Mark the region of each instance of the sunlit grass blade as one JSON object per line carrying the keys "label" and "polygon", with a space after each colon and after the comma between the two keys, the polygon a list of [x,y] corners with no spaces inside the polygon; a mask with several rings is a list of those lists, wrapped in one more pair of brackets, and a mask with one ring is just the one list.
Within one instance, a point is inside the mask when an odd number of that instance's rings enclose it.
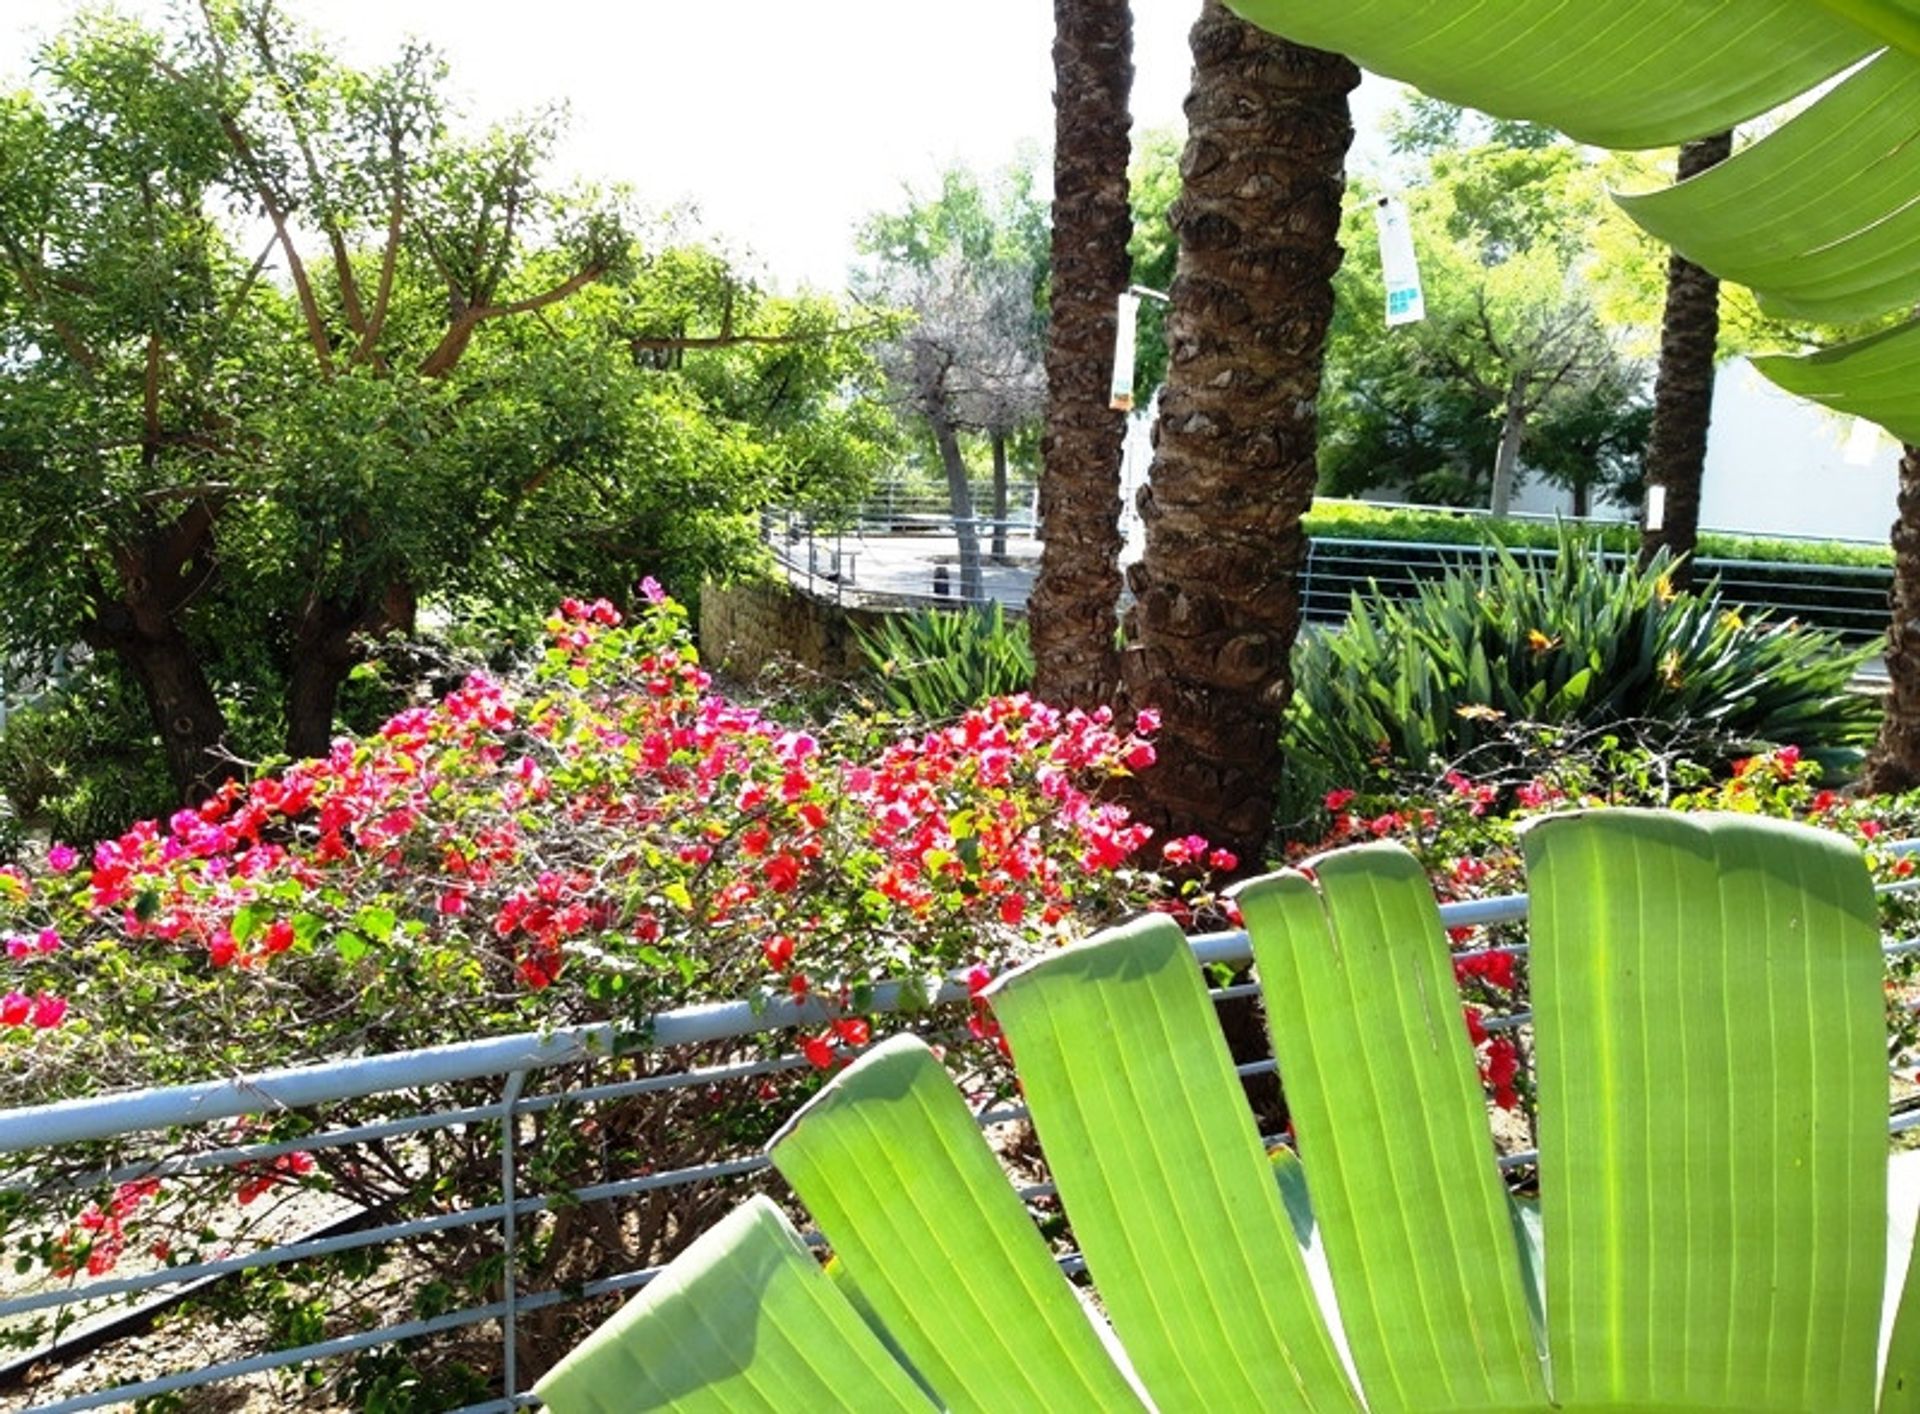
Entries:
{"label": "sunlit grass blade", "polygon": [[1416,85],[1430,94],[1497,114],[1548,123],[1585,142],[1621,149],[1662,146],[1730,128],[1810,89],[1879,46],[1874,35],[1806,0],[1480,0],[1471,4],[1438,4],[1423,0],[1230,0],[1232,8],[1252,22],[1303,43],[1348,54],[1370,70]]}
{"label": "sunlit grass blade", "polygon": [[835,1079],[774,1138],[773,1161],[817,1219],[862,1304],[944,1406],[950,1410],[1123,1409],[1140,1407],[987,1146],[950,1077],[920,1038],[900,1035],[878,1045]]}
{"label": "sunlit grass blade", "polygon": [[1355,1398],[1313,1296],[1295,1235],[1191,951],[1178,927],[1164,917],[1139,921],[1038,961],[1000,980],[989,995],[1014,1051],[1039,1138],[1102,1301],[1148,1393],[1166,1410],[1356,1410]]}
{"label": "sunlit grass blade", "polygon": [[1618,810],[1540,819],[1524,835],[1531,903],[1547,1317],[1556,1400],[1568,1406],[1821,1411],[1871,1407],[1885,1256],[1886,1161],[1882,970],[1872,885],[1857,848],[1826,832],[1761,818]]}
{"label": "sunlit grass blade", "polygon": [[1485,1104],[1433,895],[1417,860],[1396,844],[1340,851],[1315,861],[1315,879],[1293,871],[1254,881],[1237,892],[1253,944],[1291,1114],[1347,1337],[1372,1411],[1546,1407],[1541,1357],[1520,1282],[1521,1269],[1505,1195],[1498,1178]]}
{"label": "sunlit grass blade", "polygon": [[553,1414],[637,1414],[658,1409],[688,1414],[774,1414],[797,1409],[911,1413],[934,1408],[823,1272],[773,1203],[756,1196],[700,1237],[668,1269],[541,1380],[534,1391]]}

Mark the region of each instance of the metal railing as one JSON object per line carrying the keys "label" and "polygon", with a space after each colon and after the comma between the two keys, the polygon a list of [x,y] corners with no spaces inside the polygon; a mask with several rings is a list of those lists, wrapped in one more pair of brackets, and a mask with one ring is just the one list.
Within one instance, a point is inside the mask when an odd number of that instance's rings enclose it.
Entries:
{"label": "metal railing", "polygon": [[[498,1337],[497,1396],[463,1406],[461,1414],[484,1414],[536,1406],[518,1356],[517,1326],[532,1314],[635,1291],[663,1268],[648,1264],[572,1285],[532,1291],[523,1277],[518,1225],[566,1207],[615,1204],[667,1190],[746,1179],[769,1167],[757,1148],[664,1172],[642,1172],[570,1191],[526,1191],[521,1181],[528,1118],[569,1106],[589,1106],[649,1092],[692,1091],[809,1068],[800,1055],[756,1053],[752,1042],[825,1019],[816,1003],[784,1000],[762,1005],[736,1002],[698,1006],[656,1016],[641,1035],[595,1026],[509,1036],[279,1070],[254,1075],[0,1112],[0,1195],[45,1191],[58,1152],[75,1146],[131,1140],[140,1156],[60,1183],[73,1191],[140,1180],[256,1168],[288,1154],[407,1140],[434,1132],[493,1125],[501,1143],[497,1192],[454,1194],[439,1213],[390,1223],[373,1211],[340,1228],[126,1276],[104,1276],[0,1299],[0,1323],[44,1312],[67,1312],[178,1297],[238,1275],[470,1229],[497,1230],[503,1262],[496,1297],[469,1306],[248,1353],[21,1407],[36,1414],[70,1414],[134,1400],[186,1394],[247,1377],[304,1367],[428,1337],[492,1326]],[[290,1139],[182,1153],[181,1137],[222,1121],[299,1111],[373,1097],[408,1097],[481,1081],[495,1090],[488,1103],[427,1106],[370,1123],[332,1124]],[[619,1057],[717,1045],[727,1056],[715,1064],[548,1092],[533,1087],[556,1067],[607,1065]],[[1524,894],[1439,906],[1447,928],[1515,926],[1527,917]],[[1248,966],[1252,950],[1244,931],[1194,937],[1191,948],[1201,965]],[[978,1112],[982,1128],[1025,1119],[1023,1106],[1001,1102]],[[882,985],[871,1000],[875,1013],[900,1010],[901,988]],[[968,989],[956,978],[934,997],[935,1007],[964,1004]],[[1460,959],[1528,951],[1523,940],[1455,954]],[[1518,1011],[1485,1019],[1491,1032],[1524,1026],[1531,1013]],[[1210,989],[1217,1002],[1251,996],[1258,986],[1245,982]],[[1920,951],[1918,938],[1886,941],[1888,957]],[[1527,1150],[1500,1158],[1504,1169],[1529,1167],[1538,1156]],[[1920,1126],[1917,1110],[1890,1116],[1893,1131]],[[1276,1071],[1270,1058],[1238,1067],[1245,1078]],[[58,1343],[30,1359],[58,1363],[64,1355]],[[1916,839],[1887,846],[1895,854],[1920,853]],[[1043,1183],[1018,1190],[1028,1200],[1052,1193]],[[1883,892],[1920,887],[1918,878],[1882,886]]]}
{"label": "metal railing", "polygon": [[[1025,606],[1038,558],[1033,510],[1011,510],[1004,520],[982,515],[958,519],[940,509],[887,511],[866,508],[848,516],[816,517],[797,510],[764,510],[760,535],[789,581],[811,596],[836,603],[876,608],[957,607],[998,602],[1017,611]],[[971,537],[976,553],[973,576],[963,561],[963,530]]]}
{"label": "metal railing", "polygon": [[[1889,568],[1700,557],[1695,563],[1699,581],[1717,579],[1725,602],[1838,633],[1852,643],[1883,637],[1887,629],[1892,572]],[[1385,594],[1412,597],[1420,586],[1453,570],[1478,566],[1496,551],[1481,543],[1440,544],[1354,538],[1312,538],[1302,578],[1302,612],[1309,621],[1325,624],[1345,621],[1353,593],[1368,594],[1376,587]],[[1549,548],[1508,547],[1508,552],[1524,563],[1552,562],[1558,551]],[[1594,558],[1613,570],[1625,566],[1628,556],[1608,551]]]}
{"label": "metal railing", "polygon": [[[939,503],[897,501],[869,504],[841,518],[816,518],[799,511],[766,511],[762,517],[762,537],[793,584],[817,598],[870,607],[951,607],[996,601],[1013,610],[1023,609],[1037,568],[1038,528],[1030,500],[1002,521],[980,516],[960,523]],[[1717,579],[1727,603],[1837,633],[1851,644],[1882,638],[1887,629],[1892,572],[1888,567],[1705,557],[1695,560],[1700,580]],[[1344,622],[1354,593],[1412,596],[1419,586],[1455,569],[1477,567],[1495,551],[1477,538],[1441,543],[1345,536],[1313,536],[1301,580],[1303,616],[1311,623]],[[971,528],[983,558],[977,592],[969,594],[961,572],[958,526]],[[1523,563],[1551,562],[1558,551],[1542,547],[1507,547]],[[1616,570],[1629,556],[1612,551],[1595,554],[1596,561]],[[1465,537],[1486,512],[1457,511]],[[989,553],[996,541],[1007,548],[1004,557]]]}

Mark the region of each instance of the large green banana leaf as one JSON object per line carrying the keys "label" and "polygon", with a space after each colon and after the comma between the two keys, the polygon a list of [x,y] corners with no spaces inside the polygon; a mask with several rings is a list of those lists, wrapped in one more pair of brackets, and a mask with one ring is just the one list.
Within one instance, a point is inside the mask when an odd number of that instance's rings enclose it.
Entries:
{"label": "large green banana leaf", "polygon": [[[1444,934],[1421,869],[1398,845],[1366,845],[1254,883],[1241,892],[1300,1151],[1276,1164],[1263,1149],[1187,940],[1164,918],[1120,928],[1008,975],[990,993],[1092,1291],[1076,1290],[1048,1251],[938,1059],[910,1035],[880,1043],[834,1080],[774,1140],[773,1159],[832,1244],[834,1263],[820,1270],[775,1207],[761,1198],[695,1245],[538,1387],[554,1413],[845,1409],[1275,1411],[1791,1411],[1831,1414],[1874,1409],[1887,1225],[1882,970],[1872,887],[1860,853],[1834,835],[1763,819],[1616,811],[1544,819],[1526,834],[1540,1121],[1540,1204],[1512,1204],[1503,1188]],[[1903,1304],[1891,1342],[1883,1410],[1916,1408],[1920,1382],[1920,1297]]]}
{"label": "large green banana leaf", "polygon": [[[1227,0],[1247,20],[1299,42],[1346,53],[1369,68],[1445,98],[1501,115],[1549,123],[1581,141],[1620,149],[1667,145],[1731,128],[1847,74],[1785,123],[1723,164],[1672,188],[1623,201],[1628,211],[1652,232],[1719,276],[1748,285],[1773,312],[1804,319],[1845,323],[1910,312],[1920,300],[1920,5],[1911,0],[1312,0]],[[1775,382],[1838,411],[1871,419],[1909,443],[1920,442],[1920,320],[1909,319],[1886,332],[1808,356],[1756,360]]]}

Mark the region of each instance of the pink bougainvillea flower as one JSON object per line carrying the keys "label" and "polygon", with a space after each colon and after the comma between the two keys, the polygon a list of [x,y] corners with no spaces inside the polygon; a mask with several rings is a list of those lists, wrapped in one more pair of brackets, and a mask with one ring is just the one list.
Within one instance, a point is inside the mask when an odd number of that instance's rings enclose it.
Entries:
{"label": "pink bougainvillea flower", "polygon": [[79,859],[77,851],[67,844],[56,842],[49,847],[46,861],[49,869],[56,873],[63,874],[73,870]]}
{"label": "pink bougainvillea flower", "polygon": [[52,1029],[60,1026],[68,1011],[68,1003],[65,998],[49,993],[41,992],[34,997],[31,1019],[32,1026],[41,1029]]}

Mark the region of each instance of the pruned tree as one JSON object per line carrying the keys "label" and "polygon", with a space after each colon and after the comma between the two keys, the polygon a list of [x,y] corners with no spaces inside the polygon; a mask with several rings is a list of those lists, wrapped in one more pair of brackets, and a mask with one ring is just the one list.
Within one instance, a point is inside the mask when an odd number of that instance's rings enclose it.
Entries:
{"label": "pruned tree", "polygon": [[909,315],[905,328],[880,348],[880,359],[897,405],[923,423],[934,442],[945,479],[958,548],[961,598],[971,604],[985,600],[980,537],[961,434],[971,429],[985,432],[995,441],[996,524],[1005,524],[1005,438],[1033,415],[1041,400],[1040,372],[1032,356],[1033,274],[1009,263],[974,263],[960,249],[949,249],[923,262],[883,267],[870,286],[871,294]]}
{"label": "pruned tree", "polygon": [[996,563],[1006,560],[1009,522],[1009,447],[1014,438],[1036,425],[1046,409],[1048,384],[1042,353],[1046,323],[1029,298],[1022,298],[1022,272],[1004,269],[991,276],[976,331],[978,342],[968,368],[958,377],[955,409],[959,422],[987,439],[991,458],[991,489],[990,556]]}

